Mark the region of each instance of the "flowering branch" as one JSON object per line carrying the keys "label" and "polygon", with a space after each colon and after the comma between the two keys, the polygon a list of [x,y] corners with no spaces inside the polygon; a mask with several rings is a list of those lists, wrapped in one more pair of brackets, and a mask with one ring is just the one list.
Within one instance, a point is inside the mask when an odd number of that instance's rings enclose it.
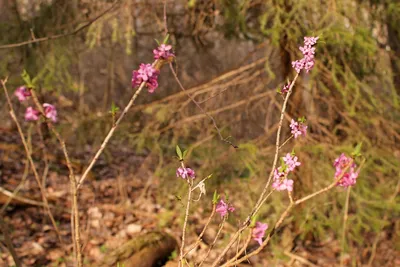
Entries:
{"label": "flowering branch", "polygon": [[63,243],[61,236],[56,223],[49,207],[49,205],[46,197],[46,193],[41,183],[39,175],[37,171],[36,166],[33,160],[22,129],[15,114],[9,95],[6,87],[7,79],[6,77],[4,80],[1,80],[2,87],[3,87],[7,102],[10,110],[9,112],[11,117],[14,121],[16,125],[22,142],[33,173],[40,190],[43,202],[46,210],[58,237],[59,241]]}

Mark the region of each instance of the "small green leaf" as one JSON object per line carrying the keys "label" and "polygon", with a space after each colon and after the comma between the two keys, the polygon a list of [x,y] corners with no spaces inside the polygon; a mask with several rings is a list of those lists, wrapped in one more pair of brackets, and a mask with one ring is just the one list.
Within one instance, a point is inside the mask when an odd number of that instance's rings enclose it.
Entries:
{"label": "small green leaf", "polygon": [[178,255],[176,250],[174,250],[168,258],[170,260],[172,260],[176,259]]}
{"label": "small green leaf", "polygon": [[291,154],[291,156],[295,156],[295,152],[294,149],[292,149]]}
{"label": "small green leaf", "polygon": [[258,218],[258,214],[257,214],[251,218],[250,228],[255,227],[256,222]]}
{"label": "small green leaf", "polygon": [[182,152],[179,146],[180,145],[176,145],[176,151],[177,155],[179,158],[179,160],[183,160],[183,157]]}
{"label": "small green leaf", "polygon": [[166,44],[167,43],[169,38],[169,34],[167,34],[163,41],[163,44]]}
{"label": "small green leaf", "polygon": [[357,144],[357,145],[351,154],[353,156],[351,157],[356,157],[361,156],[361,155],[360,151],[361,153],[362,143],[364,142],[361,142]]}
{"label": "small green leaf", "polygon": [[114,114],[119,111],[119,107],[114,104],[116,103],[112,102],[111,107],[110,113],[111,112],[113,114]]}
{"label": "small green leaf", "polygon": [[218,201],[220,196],[221,195],[217,194],[217,190],[215,190],[213,195],[213,199],[212,202],[214,205],[217,204]]}
{"label": "small green leaf", "polygon": [[21,76],[25,83],[29,88],[34,88],[34,86],[30,76],[26,70],[24,69],[21,75]]}
{"label": "small green leaf", "polygon": [[300,118],[298,118],[298,122],[303,123],[307,122],[306,121],[306,118],[304,116]]}
{"label": "small green leaf", "polygon": [[183,153],[183,158],[184,160],[188,152],[186,149]]}
{"label": "small green leaf", "polygon": [[154,39],[158,45],[159,46],[160,46],[160,42],[156,39]]}

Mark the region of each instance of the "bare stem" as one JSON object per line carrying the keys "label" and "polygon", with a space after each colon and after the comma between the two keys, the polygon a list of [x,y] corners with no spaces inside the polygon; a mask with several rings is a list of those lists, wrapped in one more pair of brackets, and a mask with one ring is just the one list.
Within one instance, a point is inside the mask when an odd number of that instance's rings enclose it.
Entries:
{"label": "bare stem", "polygon": [[34,102],[37,108],[46,120],[47,125],[52,132],[56,137],[60,145],[64,155],[66,162],[67,167],[69,171],[70,186],[72,202],[72,210],[71,215],[73,219],[73,224],[71,224],[71,229],[74,234],[72,238],[74,246],[74,251],[76,248],[76,265],[79,267],[83,266],[83,260],[81,250],[80,223],[79,225],[79,211],[78,194],[77,183],[72,165],[66,146],[65,142],[59,133],[49,119],[47,119],[43,108],[36,94],[35,90],[31,89],[30,91]]}
{"label": "bare stem", "polygon": [[184,257],[189,253],[195,248],[196,248],[201,241],[203,236],[211,221],[215,213],[215,209],[216,205],[214,204],[213,203],[212,210],[212,211],[202,231],[194,244],[184,253],[183,257]]}
{"label": "bare stem", "polygon": [[279,146],[278,150],[282,150],[280,149],[291,140],[294,136],[292,135],[287,139]]}
{"label": "bare stem", "polygon": [[252,236],[252,231],[250,231],[248,236],[247,239],[246,239],[244,244],[240,250],[238,251],[237,252],[235,256],[226,262],[226,264],[230,263],[234,261],[241,255],[245,252],[247,248],[249,243],[250,243]]}
{"label": "bare stem", "polygon": [[[190,209],[191,196],[192,192],[192,183],[193,183],[190,177],[187,177],[188,181],[188,198],[187,202],[186,207],[184,222],[182,232],[182,237],[180,251],[179,266],[182,266],[182,262],[184,258],[185,237],[186,231],[187,222]],[[183,168],[184,168],[183,162],[182,164]]]}
{"label": "bare stem", "polygon": [[199,267],[201,266],[208,257],[209,254],[213,248],[218,239],[220,234],[222,231],[224,223],[225,222],[227,217],[225,216],[219,226],[219,228],[215,237],[206,254],[198,266]]}
{"label": "bare stem", "polygon": [[134,103],[136,99],[144,87],[146,83],[144,82],[143,82],[134,94],[118,119],[112,127],[98,150],[88,166],[79,181],[77,185],[78,190],[82,184],[87,177],[87,176],[94,165],[95,164],[105,148],[122,120]]}
{"label": "bare stem", "polygon": [[342,231],[341,244],[342,248],[340,260],[340,266],[342,267],[344,263],[344,255],[346,239],[346,226],[348,218],[348,213],[349,203],[351,188],[350,186],[347,190],[346,198],[345,203],[344,215],[343,220],[343,227]]}

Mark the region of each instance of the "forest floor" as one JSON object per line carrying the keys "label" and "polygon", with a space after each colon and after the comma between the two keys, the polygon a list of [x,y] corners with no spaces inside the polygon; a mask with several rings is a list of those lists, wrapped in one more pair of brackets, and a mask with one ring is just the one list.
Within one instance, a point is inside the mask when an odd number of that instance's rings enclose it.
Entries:
{"label": "forest floor", "polygon": [[[90,179],[85,184],[80,192],[80,206],[83,249],[86,265],[97,266],[109,252],[138,235],[160,229],[178,238],[181,234],[179,219],[181,215],[177,209],[172,210],[172,216],[162,203],[157,203],[160,183],[158,179],[147,167],[152,158],[140,157],[126,151],[122,148],[114,148],[111,152],[113,161],[120,164],[109,164],[100,160],[94,169]],[[24,198],[41,203],[38,187],[34,177],[26,171],[27,167],[21,143],[15,131],[2,129],[0,136],[0,160],[1,188],[12,192],[21,184],[21,189],[18,194],[23,200],[13,200],[9,205],[5,204],[9,199],[4,193],[0,193],[1,214],[9,227],[13,244],[19,257],[26,266],[72,266],[72,249],[70,221],[71,204],[69,194],[69,183],[66,170],[63,164],[62,155],[48,153],[49,169],[46,181],[46,190],[52,213],[56,220],[63,243],[59,242],[55,231],[43,207],[33,203],[24,203]],[[338,266],[341,247],[339,241],[333,238],[322,243],[309,241],[299,242],[284,251],[285,259],[280,261],[270,261],[272,252],[269,248],[241,266]],[[391,233],[387,231],[382,233],[377,246],[374,260],[371,266],[400,266],[400,253],[396,248]],[[371,255],[371,248],[366,247],[363,251],[359,250],[346,255],[345,266],[366,266]],[[200,258],[205,254],[218,226],[217,217],[209,230],[199,248],[193,251],[188,257]],[[2,239],[0,243],[0,266],[14,266],[13,260]],[[196,212],[189,220],[189,232],[198,232],[197,226],[206,221]],[[33,154],[41,173],[45,166],[41,152],[33,150]],[[189,233],[188,244],[195,242],[195,235]],[[219,252],[216,248],[208,257],[213,259]],[[86,166],[75,165],[78,174]],[[169,214],[170,218],[163,223],[163,214]],[[234,225],[227,225],[228,231],[236,229]],[[81,156],[88,161],[90,153]],[[255,243],[251,243],[249,250],[255,247]],[[367,236],[365,238],[376,238]]]}

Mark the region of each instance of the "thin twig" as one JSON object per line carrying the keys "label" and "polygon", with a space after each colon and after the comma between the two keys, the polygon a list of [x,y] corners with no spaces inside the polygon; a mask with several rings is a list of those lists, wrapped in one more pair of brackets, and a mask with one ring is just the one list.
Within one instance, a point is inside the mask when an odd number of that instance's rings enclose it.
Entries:
{"label": "thin twig", "polygon": [[346,238],[346,226],[348,218],[348,213],[349,203],[351,188],[352,187],[348,187],[346,196],[344,212],[343,221],[343,227],[342,231],[341,244],[342,248],[340,260],[340,267],[342,267],[344,263],[344,257]]}
{"label": "thin twig", "polygon": [[237,252],[235,256],[226,262],[227,263],[229,263],[234,261],[241,255],[245,252],[247,248],[249,243],[250,243],[252,236],[252,231],[250,231],[248,236],[247,239],[246,239],[244,244],[240,250],[238,251]]}
{"label": "thin twig", "polygon": [[287,139],[280,145],[278,149],[280,150],[283,146],[291,140],[294,136],[292,135]]}
{"label": "thin twig", "polygon": [[46,197],[46,193],[41,183],[35,164],[33,160],[27,143],[24,134],[16,116],[6,87],[7,78],[3,79],[5,80],[1,80],[2,87],[3,87],[8,104],[10,110],[9,112],[11,117],[14,121],[16,125],[22,142],[33,173],[39,188],[45,208],[52,223],[52,224],[60,242],[63,243],[61,236],[56,223],[52,214]]}
{"label": "thin twig", "polygon": [[191,94],[186,93],[186,90],[179,79],[173,67],[172,63],[169,63],[169,65],[171,72],[172,72],[175,79],[179,86],[180,86],[181,90],[185,92],[187,96],[201,111],[204,114],[211,120],[220,138],[220,140],[230,145],[235,149],[240,148],[227,139],[229,139],[229,137],[225,138],[222,136],[221,131],[217,125],[217,124],[214,118],[200,106],[194,98],[189,95]]}
{"label": "thin twig", "polygon": [[[17,195],[18,191],[16,190],[13,192],[11,192],[7,190],[0,186],[0,193],[2,193],[4,195],[9,197],[8,201],[5,204],[2,208],[0,213],[2,213],[10,202],[14,199],[22,203],[34,206],[45,207],[44,203],[23,197]],[[16,188],[19,189],[20,185]]]}
{"label": "thin twig", "polygon": [[198,237],[195,243],[192,245],[190,247],[184,254],[183,257],[184,257],[189,253],[195,248],[196,248],[201,241],[203,236],[211,221],[215,213],[215,209],[216,205],[214,204],[213,203],[212,210],[212,211],[202,231]]}
{"label": "thin twig", "polygon": [[223,227],[224,223],[226,220],[227,216],[225,216],[220,224],[216,235],[207,252],[198,266],[199,267],[201,266],[208,257],[209,254],[213,248],[217,241],[221,232],[222,232]]}
{"label": "thin twig", "polygon": [[46,147],[44,137],[40,126],[38,123],[37,128],[40,139],[41,145],[42,146],[43,160],[45,165],[42,176],[42,184],[44,188],[46,188],[46,184],[47,176],[49,168],[49,162],[47,149]]}
{"label": "thin twig", "polygon": [[78,33],[88,27],[96,21],[102,17],[114,8],[119,1],[120,0],[118,0],[113,3],[111,7],[110,7],[88,22],[75,30],[74,31],[63,34],[59,34],[51,36],[39,38],[37,38],[30,40],[18,43],[12,44],[2,45],[1,44],[0,49],[5,49],[19,47],[30,44],[53,40],[69,36],[74,35]]}

